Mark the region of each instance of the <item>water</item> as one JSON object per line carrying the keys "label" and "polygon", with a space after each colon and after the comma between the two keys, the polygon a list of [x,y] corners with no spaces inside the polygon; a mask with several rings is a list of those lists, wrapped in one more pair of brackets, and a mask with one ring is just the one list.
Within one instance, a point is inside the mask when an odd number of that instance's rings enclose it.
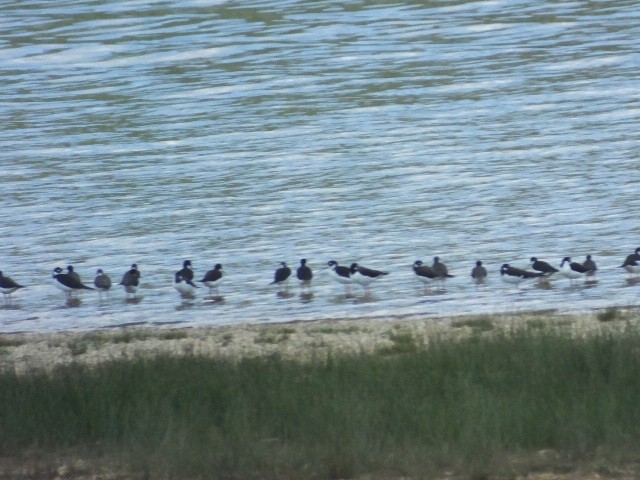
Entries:
{"label": "water", "polygon": [[[0,332],[90,329],[135,323],[184,325],[417,315],[438,316],[535,310],[580,311],[640,303],[640,288],[617,267],[640,243],[638,133],[640,118],[640,6],[635,1],[593,2],[482,1],[478,2],[193,1],[4,2],[0,19],[0,174],[2,189],[0,216],[0,269],[28,287],[0,310]],[[533,284],[518,291],[500,282],[498,271],[504,261],[523,268],[532,254],[556,264],[567,254],[582,262],[588,252],[599,263],[598,283],[587,286],[557,279],[548,290]],[[127,302],[118,288],[102,301],[91,291],[70,306],[51,282],[51,269],[72,263],[87,283],[101,267],[117,281],[134,261],[143,275],[139,301]],[[182,301],[170,284],[185,257],[191,259],[198,277],[220,261],[226,273],[221,302],[207,301],[204,288],[194,301]],[[323,268],[330,259],[391,271],[390,275],[374,285],[370,298],[354,287],[354,296],[345,298],[342,287],[331,282]],[[315,272],[312,298],[302,297],[295,284],[285,299],[268,285],[281,260],[295,267],[304,256]],[[438,254],[454,275],[442,290],[423,293],[410,268],[417,258],[428,263]],[[468,276],[476,260],[482,258],[491,275],[486,286],[475,287]]]}

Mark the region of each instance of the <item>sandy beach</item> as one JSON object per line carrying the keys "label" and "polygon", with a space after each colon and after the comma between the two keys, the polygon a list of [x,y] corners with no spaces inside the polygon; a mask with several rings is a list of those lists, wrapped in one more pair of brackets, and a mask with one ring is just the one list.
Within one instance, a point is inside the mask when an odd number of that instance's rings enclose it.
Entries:
{"label": "sandy beach", "polygon": [[629,325],[636,325],[640,319],[638,312],[618,310],[612,319],[605,319],[602,314],[559,315],[547,312],[536,312],[499,316],[475,316],[429,319],[414,317],[311,321],[270,324],[242,324],[193,328],[162,328],[143,326],[84,332],[63,332],[48,334],[6,334],[0,336],[0,370],[24,374],[33,369],[50,371],[58,366],[73,364],[97,365],[106,361],[157,355],[195,355],[233,359],[273,355],[302,360],[344,354],[352,354],[392,348],[400,342],[427,345],[435,339],[454,339],[474,335],[493,335],[523,328],[559,328],[573,336],[580,336],[603,331],[621,332]]}

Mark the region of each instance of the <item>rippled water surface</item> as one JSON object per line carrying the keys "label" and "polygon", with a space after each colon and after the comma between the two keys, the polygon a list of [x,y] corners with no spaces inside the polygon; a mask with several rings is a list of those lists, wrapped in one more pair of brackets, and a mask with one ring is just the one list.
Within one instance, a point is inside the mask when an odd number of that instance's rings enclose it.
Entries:
{"label": "rippled water surface", "polygon": [[[3,192],[0,213],[0,269],[27,287],[0,309],[0,332],[87,329],[135,323],[188,325],[415,314],[431,316],[535,310],[582,311],[613,305],[640,305],[640,287],[617,266],[639,245],[640,6],[636,1],[550,2],[508,0],[471,2],[203,1],[63,1],[4,2],[0,19],[0,178]],[[504,261],[523,268],[532,254],[558,265],[566,254],[581,262],[590,253],[601,267],[595,285],[556,279],[546,289],[534,284],[517,290],[500,282],[499,267]],[[101,267],[116,280],[135,261],[144,275],[138,301],[128,303],[118,287],[101,301],[94,292],[81,293],[71,305],[51,283],[51,269],[72,264],[87,283]],[[195,300],[183,301],[170,284],[185,257],[191,259],[198,277],[220,261],[227,275],[215,302],[202,290]],[[331,259],[390,271],[390,275],[374,285],[369,298],[357,287],[350,298],[328,278],[324,265]],[[302,297],[296,284],[283,296],[269,283],[281,260],[295,267],[304,256],[316,273],[311,295]],[[455,276],[442,288],[424,292],[410,267],[417,258],[429,263],[437,254]],[[491,275],[485,286],[474,286],[468,274],[478,258],[483,260]]]}

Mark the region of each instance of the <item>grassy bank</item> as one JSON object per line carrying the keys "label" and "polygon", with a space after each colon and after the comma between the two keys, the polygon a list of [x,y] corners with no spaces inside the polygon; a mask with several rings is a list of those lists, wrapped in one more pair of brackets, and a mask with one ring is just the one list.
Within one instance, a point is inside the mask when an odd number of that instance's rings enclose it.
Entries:
{"label": "grassy bank", "polygon": [[[191,356],[180,358],[163,357],[109,362],[93,368],[78,365],[58,368],[52,374],[36,373],[24,377],[4,372],[0,377],[0,451],[16,455],[28,449],[61,452],[73,450],[126,464],[128,470],[150,478],[351,478],[356,476],[431,478],[449,470],[468,477],[510,476],[537,468],[568,468],[580,461],[599,462],[602,467],[636,462],[640,454],[640,330],[631,326],[622,334],[598,333],[582,339],[571,338],[555,328],[523,328],[509,333],[431,342],[427,349],[409,335],[397,335],[393,346],[373,353],[324,357],[303,363],[274,356],[234,361]],[[541,450],[555,452],[552,460],[541,458]]]}

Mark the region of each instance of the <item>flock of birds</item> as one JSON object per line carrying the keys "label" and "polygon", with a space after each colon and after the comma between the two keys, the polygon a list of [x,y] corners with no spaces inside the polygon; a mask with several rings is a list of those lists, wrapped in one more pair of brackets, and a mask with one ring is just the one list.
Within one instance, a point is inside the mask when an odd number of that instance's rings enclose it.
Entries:
{"label": "flock of birds", "polygon": [[[593,278],[597,270],[597,266],[591,255],[587,255],[583,263],[573,262],[570,257],[564,257],[558,268],[535,257],[531,257],[531,270],[516,268],[506,263],[501,266],[500,277],[505,283],[517,285],[531,279],[547,279],[556,273],[571,280]],[[210,293],[216,292],[224,274],[221,263],[216,264],[214,268],[206,272],[202,279],[196,281],[191,261],[185,260],[181,269],[175,272],[173,286],[184,298],[193,298],[200,287],[196,282],[200,283],[209,288]],[[340,265],[334,259],[327,264],[331,277],[345,287],[345,294],[350,294],[350,285],[355,284],[362,285],[366,294],[370,294],[370,285],[375,281],[386,276],[388,272],[372,269],[353,263],[349,267]],[[73,292],[84,290],[97,290],[101,294],[110,290],[112,286],[111,278],[101,269],[97,270],[92,287],[84,284],[70,264],[65,272],[61,267],[54,268],[52,276],[54,285],[65,293],[69,301],[72,297]],[[412,267],[417,279],[424,283],[426,289],[432,282],[441,282],[452,277],[446,265],[436,255],[430,267],[419,260],[415,261]],[[130,269],[124,273],[118,285],[122,286],[127,296],[135,296],[140,284],[141,275],[136,264],[132,264]],[[24,287],[0,271],[0,291],[5,295],[5,302],[10,302],[11,294]],[[296,277],[303,289],[310,287],[313,273],[306,260],[302,259],[296,271]],[[288,283],[292,276],[292,271],[287,265],[285,261],[275,271],[272,285],[288,288]],[[621,267],[631,274],[640,274],[640,247],[626,257]],[[487,278],[488,272],[479,259],[471,272],[471,277],[477,282],[482,282]]]}

